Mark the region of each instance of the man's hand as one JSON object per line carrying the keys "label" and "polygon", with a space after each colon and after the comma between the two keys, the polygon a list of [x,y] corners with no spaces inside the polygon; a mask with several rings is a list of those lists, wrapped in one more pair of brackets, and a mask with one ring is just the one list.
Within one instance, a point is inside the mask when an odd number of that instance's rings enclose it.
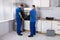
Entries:
{"label": "man's hand", "polygon": [[24,21],[23,17],[22,20]]}
{"label": "man's hand", "polygon": [[23,21],[24,21],[24,19],[21,14],[20,12],[19,14],[20,16]]}
{"label": "man's hand", "polygon": [[27,13],[27,17],[28,16],[31,14]]}

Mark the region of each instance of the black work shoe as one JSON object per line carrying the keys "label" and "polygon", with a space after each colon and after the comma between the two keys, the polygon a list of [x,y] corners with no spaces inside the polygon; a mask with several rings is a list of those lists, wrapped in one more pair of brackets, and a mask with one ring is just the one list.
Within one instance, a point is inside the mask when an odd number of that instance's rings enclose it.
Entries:
{"label": "black work shoe", "polygon": [[33,35],[29,35],[28,37],[33,37]]}
{"label": "black work shoe", "polygon": [[35,33],[34,35],[36,35]]}
{"label": "black work shoe", "polygon": [[17,35],[22,36],[24,34],[19,34]]}

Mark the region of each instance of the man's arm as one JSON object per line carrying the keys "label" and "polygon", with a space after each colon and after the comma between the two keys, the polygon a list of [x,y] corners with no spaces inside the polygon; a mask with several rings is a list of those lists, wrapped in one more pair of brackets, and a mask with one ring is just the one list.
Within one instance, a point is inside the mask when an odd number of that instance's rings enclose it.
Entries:
{"label": "man's arm", "polygon": [[22,19],[23,21],[24,19],[21,14],[20,12],[19,14]]}

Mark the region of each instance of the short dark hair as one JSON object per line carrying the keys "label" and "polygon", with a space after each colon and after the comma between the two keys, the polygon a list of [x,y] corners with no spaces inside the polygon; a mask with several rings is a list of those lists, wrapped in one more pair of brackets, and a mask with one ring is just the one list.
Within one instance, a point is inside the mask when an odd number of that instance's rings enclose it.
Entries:
{"label": "short dark hair", "polygon": [[20,6],[24,7],[23,3],[22,5],[21,3]]}
{"label": "short dark hair", "polygon": [[32,5],[32,7],[35,7],[35,5]]}

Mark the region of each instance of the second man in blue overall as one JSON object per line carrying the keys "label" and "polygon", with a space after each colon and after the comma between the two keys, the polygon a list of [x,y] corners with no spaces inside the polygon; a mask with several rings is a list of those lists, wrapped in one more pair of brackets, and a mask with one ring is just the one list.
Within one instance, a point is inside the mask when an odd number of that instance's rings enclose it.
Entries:
{"label": "second man in blue overall", "polygon": [[30,35],[27,37],[34,37],[32,36],[36,35],[36,30],[35,26],[36,22],[36,12],[35,5],[32,5],[32,10],[30,12]]}

